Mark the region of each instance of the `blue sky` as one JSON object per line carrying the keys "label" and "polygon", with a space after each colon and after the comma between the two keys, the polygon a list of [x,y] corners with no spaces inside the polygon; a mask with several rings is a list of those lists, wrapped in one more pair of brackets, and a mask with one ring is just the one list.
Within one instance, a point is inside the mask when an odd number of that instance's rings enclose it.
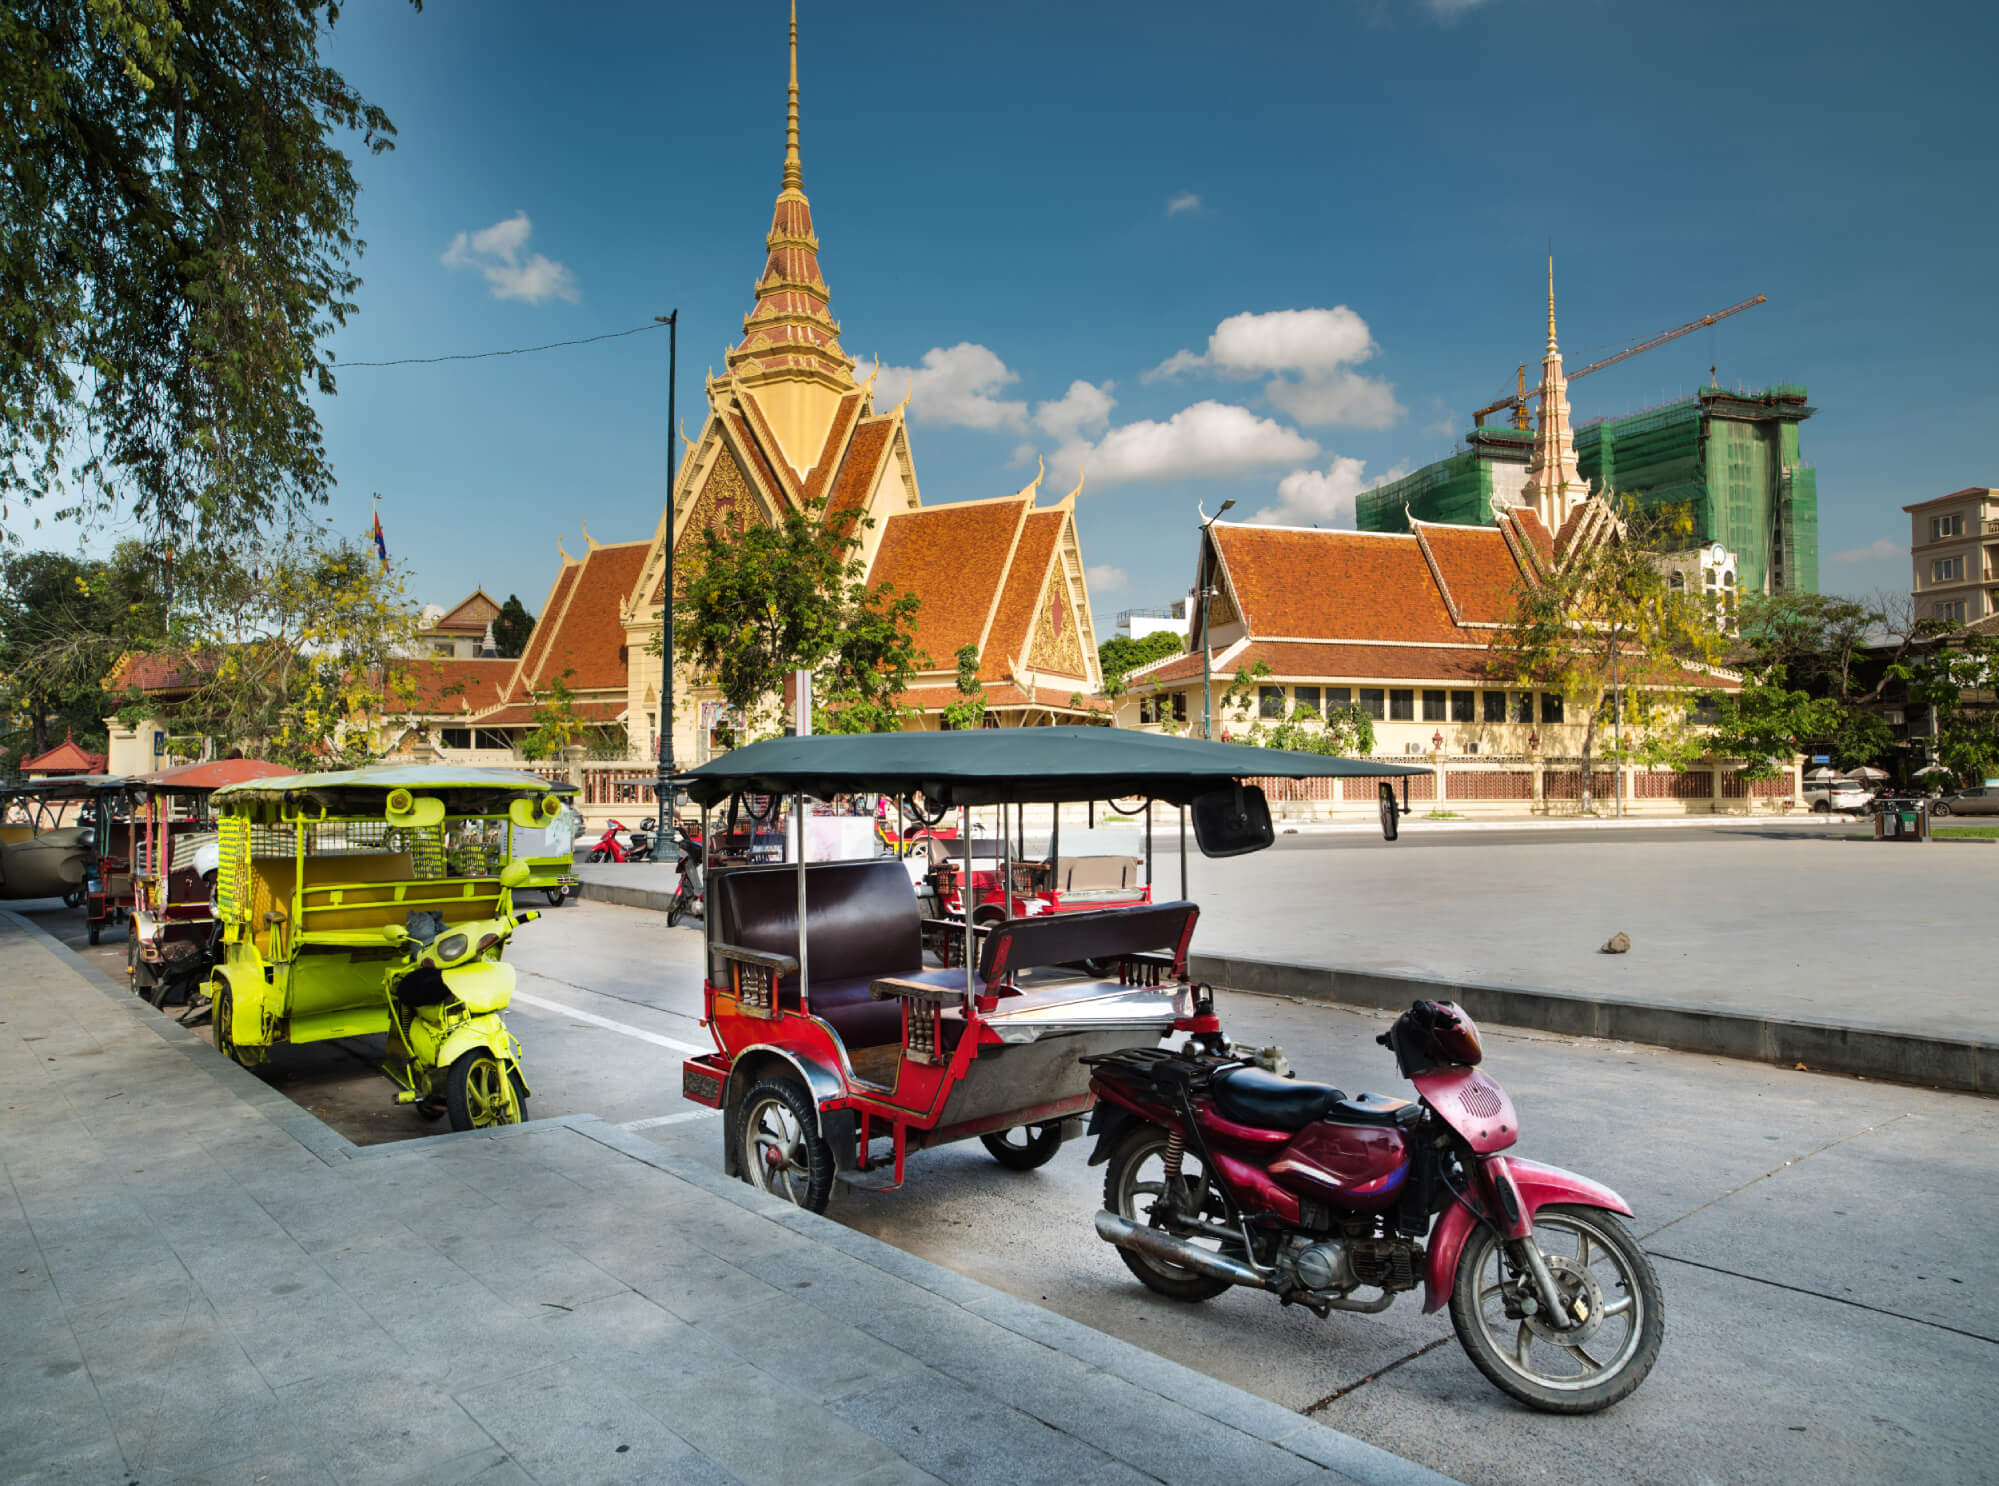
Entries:
{"label": "blue sky", "polygon": [[[1570,365],[1760,292],[1769,303],[1578,385],[1578,420],[1668,401],[1700,385],[1712,360],[1725,383],[1806,382],[1818,412],[1801,437],[1820,474],[1823,585],[1848,593],[1907,586],[1905,503],[1999,479],[1989,433],[1999,409],[1992,357],[1999,185],[1986,85],[1997,24],[1991,5],[1613,3],[1609,0],[1318,0],[1317,4],[803,3],[800,16],[805,179],[846,350],[886,365],[879,389],[893,403],[913,378],[912,445],[926,502],[1010,493],[1049,457],[1050,482],[1089,472],[1078,515],[1102,633],[1122,607],[1166,603],[1188,583],[1197,501],[1336,523],[1360,485],[1443,454],[1541,346],[1544,253],[1554,241],[1563,347]],[[368,0],[346,6],[327,57],[399,125],[398,150],[362,164],[360,312],[334,343],[342,362],[502,349],[623,330],[681,309],[681,420],[698,429],[702,386],[749,309],[782,156],[785,14],[781,4],[551,6],[515,0]],[[321,409],[340,484],[333,519],[358,529],[377,491],[392,548],[415,567],[421,598],[447,602],[476,584],[538,607],[555,571],[556,545],[649,537],[664,499],[665,336],[651,333],[569,350],[460,364],[348,370]]]}

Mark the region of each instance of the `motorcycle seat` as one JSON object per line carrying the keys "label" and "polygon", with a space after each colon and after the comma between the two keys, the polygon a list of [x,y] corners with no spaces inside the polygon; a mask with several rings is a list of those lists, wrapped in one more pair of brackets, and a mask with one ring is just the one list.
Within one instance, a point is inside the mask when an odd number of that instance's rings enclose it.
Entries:
{"label": "motorcycle seat", "polygon": [[1344,1092],[1333,1086],[1284,1078],[1258,1067],[1246,1066],[1226,1070],[1217,1076],[1211,1087],[1215,1108],[1222,1116],[1239,1124],[1269,1129],[1298,1130],[1318,1120],[1345,1098]]}

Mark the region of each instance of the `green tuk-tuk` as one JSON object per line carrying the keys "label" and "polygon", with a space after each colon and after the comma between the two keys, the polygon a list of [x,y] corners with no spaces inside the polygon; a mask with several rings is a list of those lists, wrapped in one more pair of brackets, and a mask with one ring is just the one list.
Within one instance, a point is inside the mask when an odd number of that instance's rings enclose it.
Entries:
{"label": "green tuk-tuk", "polygon": [[540,831],[562,808],[548,781],[525,773],[438,767],[379,766],[356,770],[252,780],[218,789],[211,798],[218,832],[217,904],[223,928],[222,959],[209,981],[217,1048],[246,1067],[263,1062],[272,1046],[381,1034],[388,1038],[384,1073],[399,1086],[397,1100],[460,1130],[521,1121],[528,1090],[519,1070],[521,1050],[502,1019],[516,976],[500,957],[514,929],[539,913],[514,909],[513,894],[530,876],[515,850],[515,832]]}

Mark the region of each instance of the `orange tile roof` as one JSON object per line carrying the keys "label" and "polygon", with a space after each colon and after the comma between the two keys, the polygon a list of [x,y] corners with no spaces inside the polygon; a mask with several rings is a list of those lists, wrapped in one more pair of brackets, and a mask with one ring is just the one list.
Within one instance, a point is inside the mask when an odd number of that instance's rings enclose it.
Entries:
{"label": "orange tile roof", "polygon": [[1242,525],[1216,525],[1212,530],[1252,635],[1450,642],[1460,637],[1415,538],[1397,535]]}
{"label": "orange tile roof", "polygon": [[[1081,707],[1071,706],[1070,698],[1080,687],[1067,690],[1054,686],[1040,686],[1032,696],[1024,689],[1010,682],[982,686],[988,707],[1031,707],[1070,712],[1101,712],[1109,710],[1111,704],[1106,699],[1084,696]],[[900,695],[902,705],[918,707],[927,712],[937,712],[962,699],[955,685],[913,687]]]}
{"label": "orange tile roof", "polygon": [[1006,572],[1008,554],[1032,497],[1014,497],[988,501],[952,504],[893,514],[885,520],[882,541],[869,576],[870,584],[891,583],[897,593],[921,594],[922,604],[915,617],[916,647],[928,656],[930,669],[949,668],[961,646],[979,644]]}
{"label": "orange tile roof", "polygon": [[[1487,645],[1446,646],[1252,642],[1224,663],[1218,650],[1210,666],[1218,690],[1232,683],[1238,671],[1253,670],[1259,661],[1268,666],[1271,680],[1296,679],[1318,682],[1390,680],[1420,685],[1427,683],[1499,686],[1515,685],[1510,672],[1495,669],[1492,653]],[[1129,679],[1133,690],[1155,690],[1201,680],[1201,656],[1194,652]],[[1741,683],[1734,678],[1685,670],[1679,675],[1686,684],[1725,690],[1737,689]]]}
{"label": "orange tile roof", "polygon": [[828,526],[847,520],[862,509],[889,444],[894,425],[894,419],[880,418],[863,422],[852,436],[835,478],[831,480],[825,516]]}
{"label": "orange tile roof", "polygon": [[1413,524],[1435,564],[1461,624],[1497,624],[1506,622],[1512,613],[1515,590],[1523,579],[1519,565],[1498,528],[1476,528],[1418,523]]}
{"label": "orange tile roof", "polygon": [[582,569],[582,563],[571,560],[565,564],[559,573],[548,600],[534,626],[522,655],[514,682],[509,687],[509,695],[525,695],[526,689],[535,684],[566,605]]}
{"label": "orange tile roof", "polygon": [[1540,556],[1544,563],[1552,563],[1556,550],[1554,536],[1550,533],[1534,508],[1525,506],[1511,508],[1510,515],[1514,528]]}
{"label": "orange tile roof", "polygon": [[[535,705],[531,702],[514,702],[470,719],[475,725],[488,727],[533,726]],[[622,700],[584,699],[576,700],[572,705],[577,716],[586,722],[605,723],[614,722],[627,708]]]}
{"label": "orange tile roof", "polygon": [[502,607],[481,589],[476,589],[440,616],[431,628],[435,632],[464,633],[482,637],[492,618],[498,615]]}
{"label": "orange tile roof", "polygon": [[[622,689],[628,684],[628,668],[621,653],[626,642],[620,606],[634,586],[651,545],[648,541],[595,547],[566,577],[573,591],[564,605],[551,604],[549,614],[556,615],[553,634],[536,646],[536,664],[521,673],[531,688],[539,691],[571,669],[567,684],[575,691]],[[538,623],[535,639],[541,641]]]}
{"label": "orange tile roof", "polygon": [[1031,511],[1022,527],[981,659],[981,678],[988,681],[1005,678],[1010,657],[1026,663],[1038,615],[1037,603],[1066,517],[1062,510]]}
{"label": "orange tile roof", "polygon": [[103,774],[106,766],[106,755],[90,751],[75,742],[72,735],[66,733],[65,740],[40,755],[22,760],[19,767],[22,774]]}
{"label": "orange tile roof", "polygon": [[857,391],[843,397],[837,407],[819,457],[809,471],[804,491],[804,500],[809,503],[826,500],[837,469],[842,467],[842,455],[847,446],[849,436],[861,411],[863,396]]}
{"label": "orange tile roof", "polygon": [[[732,432],[736,443],[747,457],[749,469],[762,483],[764,494],[781,508],[795,501],[795,486],[781,481],[762,447],[740,414],[732,411],[724,415],[724,421]],[[784,462],[780,457],[778,464],[782,466]]]}
{"label": "orange tile roof", "polygon": [[513,659],[468,659],[424,658],[409,662],[407,673],[416,690],[413,706],[418,712],[445,715],[480,711],[499,703],[517,666]]}
{"label": "orange tile roof", "polygon": [[755,453],[761,462],[764,473],[773,481],[769,491],[774,498],[794,506],[801,502],[803,491],[802,483],[754,394],[738,398],[738,404],[754,433]]}

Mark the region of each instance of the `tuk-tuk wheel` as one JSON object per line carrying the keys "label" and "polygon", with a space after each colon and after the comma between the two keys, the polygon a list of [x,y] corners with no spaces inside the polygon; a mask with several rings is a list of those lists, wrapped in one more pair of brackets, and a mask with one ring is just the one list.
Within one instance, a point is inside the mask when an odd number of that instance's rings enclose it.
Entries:
{"label": "tuk-tuk wheel", "polygon": [[546,890],[547,905],[552,908],[558,908],[564,905],[568,895],[565,888],[558,886]]}
{"label": "tuk-tuk wheel", "polygon": [[[502,1067],[499,1058],[488,1048],[475,1048],[461,1055],[452,1065],[447,1076],[446,1107],[454,1132],[524,1121],[525,1088],[517,1072]],[[504,1080],[511,1080],[511,1101]]]}
{"label": "tuk-tuk wheel", "polygon": [[85,893],[83,889],[74,889],[64,893],[62,900],[65,906],[69,908],[76,908],[82,906],[85,900]]}
{"label": "tuk-tuk wheel", "polygon": [[830,1197],[835,1168],[832,1150],[817,1130],[817,1110],[808,1092],[793,1079],[775,1078],[761,1081],[749,1090],[739,1107],[733,1138],[744,1180],[762,1190],[812,1212],[823,1213]]}
{"label": "tuk-tuk wheel", "polygon": [[998,1163],[1011,1170],[1024,1171],[1036,1169],[1052,1159],[1064,1141],[1064,1132],[1060,1122],[1040,1125],[1025,1125],[980,1136],[981,1143]]}
{"label": "tuk-tuk wheel", "polygon": [[233,1036],[233,996],[226,982],[214,987],[212,998],[212,1020],[217,1051],[240,1065],[248,1067]]}

